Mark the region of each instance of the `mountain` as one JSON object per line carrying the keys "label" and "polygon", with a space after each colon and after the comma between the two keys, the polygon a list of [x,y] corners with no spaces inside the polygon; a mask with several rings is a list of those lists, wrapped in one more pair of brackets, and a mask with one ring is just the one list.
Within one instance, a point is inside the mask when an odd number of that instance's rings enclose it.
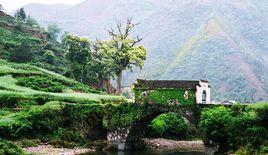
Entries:
{"label": "mountain", "polygon": [[[23,6],[25,7],[23,8],[29,12],[35,12],[35,14],[31,14],[31,16],[35,19],[39,19],[37,18],[43,17],[41,18],[47,20],[52,16],[59,14],[57,13],[65,10],[71,7],[71,5],[63,4],[54,4],[52,5],[48,4],[32,3],[32,4],[28,6]],[[15,10],[11,12],[12,15],[15,14],[16,10]],[[40,24],[44,24],[46,23],[42,23]]]}
{"label": "mountain", "polygon": [[170,0],[163,1],[161,0],[144,0],[140,1],[132,0],[100,0],[96,1],[92,0],[87,0],[79,4],[58,9],[52,7],[51,11],[38,11],[43,5],[34,5],[30,4],[25,7],[26,13],[34,17],[43,25],[50,23],[56,23],[65,30],[81,36],[88,36],[91,40],[100,39],[107,39],[108,35],[105,29],[115,25],[116,20],[124,20],[128,17],[133,17],[134,21],[140,23],[136,28],[134,34],[144,37],[142,44],[145,45],[148,51],[148,57],[143,70],[136,70],[132,73],[126,73],[124,78],[125,85],[129,85],[134,82],[135,78],[164,79],[206,79],[210,81],[213,93],[211,97],[215,100],[233,99],[242,102],[247,102],[268,100],[268,4],[266,0]]}

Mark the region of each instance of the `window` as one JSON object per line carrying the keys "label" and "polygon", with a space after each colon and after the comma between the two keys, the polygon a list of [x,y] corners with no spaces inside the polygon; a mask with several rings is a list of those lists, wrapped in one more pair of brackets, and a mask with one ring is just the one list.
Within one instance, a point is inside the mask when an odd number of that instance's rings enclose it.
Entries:
{"label": "window", "polygon": [[206,103],[206,92],[207,91],[203,90],[202,95],[202,103]]}

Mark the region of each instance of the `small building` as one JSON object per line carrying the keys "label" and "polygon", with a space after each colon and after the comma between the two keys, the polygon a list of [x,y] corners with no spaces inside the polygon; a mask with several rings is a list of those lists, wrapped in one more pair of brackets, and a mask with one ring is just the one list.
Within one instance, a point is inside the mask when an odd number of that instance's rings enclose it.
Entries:
{"label": "small building", "polygon": [[195,103],[201,104],[205,104],[210,103],[210,93],[211,95],[210,89],[211,89],[208,81],[204,80],[195,81],[179,80],[151,80],[137,79],[136,83],[133,86],[133,97],[134,102],[144,104],[142,103],[155,104],[170,104],[172,105],[176,104],[180,105],[197,104]]}

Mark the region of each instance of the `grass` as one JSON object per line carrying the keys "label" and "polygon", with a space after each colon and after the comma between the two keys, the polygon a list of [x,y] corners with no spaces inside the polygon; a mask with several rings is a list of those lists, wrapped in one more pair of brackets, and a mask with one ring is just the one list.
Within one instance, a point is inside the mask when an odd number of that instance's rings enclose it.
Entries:
{"label": "grass", "polygon": [[[115,103],[122,102],[126,101],[124,97],[120,96],[116,96],[106,95],[105,94],[95,90],[74,80],[68,78],[56,73],[43,69],[33,66],[25,64],[21,64],[9,63],[5,61],[1,60],[0,63],[0,79],[0,102],[5,102],[5,99],[9,100],[11,98],[14,100],[28,99],[32,99],[34,100],[42,98],[47,101],[62,101],[76,103],[104,103],[111,102]],[[24,86],[18,85],[19,81],[17,80],[22,77],[27,80],[31,77],[38,79],[41,74],[43,81],[47,80],[56,81],[67,89],[70,90],[67,92],[60,93],[58,92],[50,92],[33,89],[31,87],[32,84],[31,81],[25,84],[29,84],[28,86]],[[78,92],[74,91],[69,91],[76,87],[77,86],[82,88]],[[89,93],[83,92],[84,89],[88,90],[94,93]],[[39,83],[34,83],[38,86]]]}
{"label": "grass", "polygon": [[[83,127],[88,124],[85,123],[88,117],[106,109],[127,101],[123,96],[116,96],[108,95],[76,81],[50,71],[26,64],[10,63],[0,59],[0,138],[5,138],[13,140],[17,140],[22,138],[26,139],[21,142],[20,146],[31,146],[36,144],[31,141],[27,141],[27,138],[36,138],[49,137],[42,140],[50,142],[52,145],[61,146],[75,146],[85,139],[86,135],[84,135],[80,126],[83,124]],[[68,134],[69,139],[64,139],[67,133],[71,133],[71,138]],[[57,92],[58,88],[62,88],[63,92]],[[60,128],[64,129],[59,132],[56,131]],[[83,135],[81,139],[80,134]],[[47,135],[53,135],[50,137]]]}

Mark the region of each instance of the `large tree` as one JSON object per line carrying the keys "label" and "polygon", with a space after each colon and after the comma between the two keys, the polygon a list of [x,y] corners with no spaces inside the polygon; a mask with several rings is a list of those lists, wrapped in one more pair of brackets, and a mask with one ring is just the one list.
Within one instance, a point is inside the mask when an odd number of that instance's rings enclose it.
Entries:
{"label": "large tree", "polygon": [[137,44],[143,39],[138,36],[134,38],[130,36],[130,33],[137,24],[133,24],[132,22],[132,18],[128,18],[126,24],[124,25],[119,21],[118,20],[116,29],[112,28],[108,30],[109,34],[110,35],[112,39],[108,41],[100,43],[102,44],[102,48],[106,54],[108,56],[113,59],[114,63],[115,70],[117,77],[117,87],[116,91],[117,95],[122,93],[121,87],[122,89],[122,76],[123,70],[128,70],[132,71],[132,68],[135,66],[142,68],[144,66],[144,62],[146,59],[146,48]]}
{"label": "large tree", "polygon": [[98,84],[98,88],[105,90],[110,94],[114,93],[113,88],[110,82],[111,78],[114,78],[115,74],[115,65],[113,60],[101,47],[101,41],[98,41],[92,46],[90,52],[92,57],[91,61],[88,62],[87,67],[88,77],[92,80],[96,79],[95,80]]}
{"label": "large tree", "polygon": [[37,21],[33,18],[30,16],[28,16],[26,20],[26,24],[33,27],[39,27],[39,25]]}
{"label": "large tree", "polygon": [[15,16],[14,14],[15,18],[16,18],[23,21],[24,23],[26,21],[26,17],[27,17],[25,12],[24,9],[25,8],[20,8],[20,9],[16,11]]}
{"label": "large tree", "polygon": [[86,69],[87,63],[89,62],[90,56],[90,44],[88,39],[86,38],[81,38],[77,36],[75,36],[71,34],[67,34],[63,39],[62,42],[64,46],[67,50],[67,54],[66,55],[68,60],[69,60],[72,72],[72,77],[77,80],[83,82],[87,79],[86,74],[87,76]]}
{"label": "large tree", "polygon": [[58,37],[61,32],[61,28],[59,28],[59,26],[55,24],[50,24],[49,26],[48,24],[47,30],[50,35],[50,39],[53,41],[56,41]]}

